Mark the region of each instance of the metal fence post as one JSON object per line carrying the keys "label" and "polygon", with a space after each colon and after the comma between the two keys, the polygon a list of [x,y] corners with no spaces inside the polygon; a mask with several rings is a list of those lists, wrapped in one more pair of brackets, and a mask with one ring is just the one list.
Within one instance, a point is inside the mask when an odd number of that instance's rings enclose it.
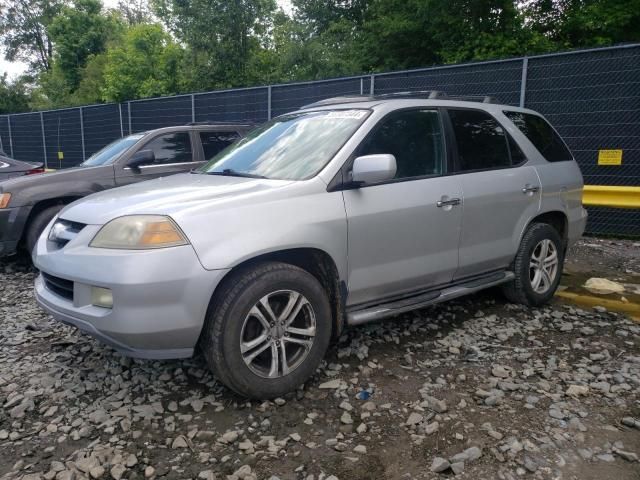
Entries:
{"label": "metal fence post", "polygon": [[523,60],[521,80],[520,100],[519,104],[520,108],[525,106],[526,88],[527,81],[528,63],[528,57],[524,57]]}
{"label": "metal fence post", "polygon": [[79,107],[80,119],[80,131],[81,135],[82,155],[83,161],[86,160],[85,145],[84,129],[83,118],[83,107]]}
{"label": "metal fence post", "polygon": [[8,115],[7,118],[8,127],[9,139],[9,144],[11,153],[11,157],[14,157],[13,147],[12,136],[12,131],[11,126],[10,115]]}
{"label": "metal fence post", "polygon": [[360,95],[363,95],[364,91],[364,81],[362,77],[360,79]]}
{"label": "metal fence post", "polygon": [[191,111],[192,121],[194,124],[196,120],[195,109],[195,98],[194,94],[191,94]]}
{"label": "metal fence post", "polygon": [[119,119],[120,123],[120,127],[121,137],[124,137],[123,123],[121,105],[122,107],[122,103],[118,103]]}
{"label": "metal fence post", "polygon": [[131,113],[131,102],[129,101],[127,102],[128,120],[128,124],[129,134],[133,133],[132,132]]}
{"label": "metal fence post", "polygon": [[43,112],[40,112],[41,128],[42,136],[43,148],[44,160],[45,168],[48,168],[47,154],[46,145],[46,140],[45,133],[43,116]]}
{"label": "metal fence post", "polygon": [[375,91],[375,74],[371,74],[370,77],[370,95],[374,95]]}
{"label": "metal fence post", "polygon": [[267,88],[267,119],[269,120],[271,119],[272,111],[271,113],[272,107],[272,87],[270,84]]}

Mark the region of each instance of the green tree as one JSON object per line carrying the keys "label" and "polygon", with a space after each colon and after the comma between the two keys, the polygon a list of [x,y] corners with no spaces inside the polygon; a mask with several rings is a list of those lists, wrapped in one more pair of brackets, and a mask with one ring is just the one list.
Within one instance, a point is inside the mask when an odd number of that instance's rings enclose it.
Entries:
{"label": "green tree", "polygon": [[55,46],[54,62],[60,74],[65,80],[70,91],[75,91],[81,80],[81,73],[89,57],[104,52],[109,39],[118,35],[123,28],[117,18],[112,15],[105,15],[100,0],[74,0],[71,5],[63,7],[51,23],[49,30]]}
{"label": "green tree", "polygon": [[152,0],[152,6],[155,13],[186,48],[186,61],[185,68],[188,74],[188,85],[190,89],[198,90],[245,85],[251,83],[249,67],[254,55],[258,54],[263,47],[262,42],[272,23],[272,17],[276,10],[276,0]]}
{"label": "green tree", "polygon": [[4,48],[5,57],[8,61],[21,60],[28,63],[34,72],[50,70],[53,56],[53,44],[49,32],[50,24],[59,12],[63,4],[63,0],[0,0],[0,42]]}
{"label": "green tree", "polygon": [[14,113],[26,111],[29,109],[29,94],[25,85],[26,81],[23,77],[13,81],[9,81],[6,73],[0,76],[0,114]]}
{"label": "green tree", "polygon": [[124,36],[122,44],[114,46],[107,51],[104,69],[104,86],[102,90],[102,98],[106,101],[120,101],[138,98],[176,94],[181,90],[181,64],[183,56],[183,51],[159,25],[151,24],[147,25],[141,24],[130,28]]}

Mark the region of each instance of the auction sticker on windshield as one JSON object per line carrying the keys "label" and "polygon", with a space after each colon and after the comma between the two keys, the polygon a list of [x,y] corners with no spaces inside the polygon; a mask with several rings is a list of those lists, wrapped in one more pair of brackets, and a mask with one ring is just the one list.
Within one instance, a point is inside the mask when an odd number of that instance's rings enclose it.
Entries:
{"label": "auction sticker on windshield", "polygon": [[365,117],[368,112],[363,110],[339,110],[337,111],[332,111],[327,114],[325,118],[351,119],[361,119]]}

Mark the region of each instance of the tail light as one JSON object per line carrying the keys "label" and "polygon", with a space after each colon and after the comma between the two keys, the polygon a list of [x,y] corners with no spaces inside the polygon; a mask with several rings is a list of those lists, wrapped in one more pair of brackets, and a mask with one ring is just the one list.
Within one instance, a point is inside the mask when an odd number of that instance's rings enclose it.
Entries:
{"label": "tail light", "polygon": [[45,173],[45,168],[43,167],[39,167],[27,171],[26,174],[26,175],[30,175],[37,174]]}

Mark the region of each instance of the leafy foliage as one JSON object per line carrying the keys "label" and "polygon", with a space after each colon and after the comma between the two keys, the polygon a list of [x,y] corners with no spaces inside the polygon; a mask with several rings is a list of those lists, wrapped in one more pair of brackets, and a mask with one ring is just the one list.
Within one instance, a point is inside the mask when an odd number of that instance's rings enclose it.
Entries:
{"label": "leafy foliage", "polygon": [[272,0],[147,0],[121,0],[115,9],[105,10],[99,0],[0,0],[0,44],[8,61],[23,60],[31,67],[27,75],[12,83],[0,76],[0,110],[14,111],[123,100],[221,88],[314,79],[457,62],[533,54],[571,48],[607,45],[640,40],[640,0],[292,0],[293,13],[287,14]]}

